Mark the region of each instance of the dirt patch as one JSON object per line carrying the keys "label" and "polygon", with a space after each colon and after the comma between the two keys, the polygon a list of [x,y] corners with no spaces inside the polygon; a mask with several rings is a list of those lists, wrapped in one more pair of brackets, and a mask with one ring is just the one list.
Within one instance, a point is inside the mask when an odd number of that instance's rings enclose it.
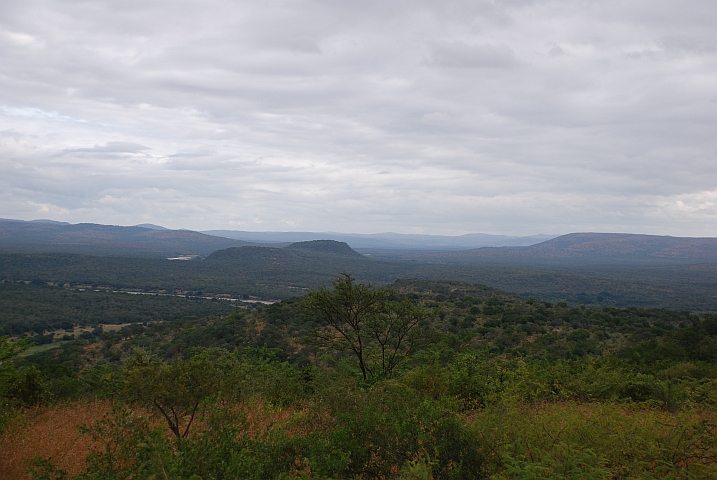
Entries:
{"label": "dirt patch", "polygon": [[111,408],[109,402],[91,401],[80,401],[75,403],[35,409],[27,411],[22,419],[14,424],[0,439],[0,470],[2,478],[6,480],[30,479],[26,471],[27,461],[36,456],[42,456],[49,459],[72,476],[76,475],[86,468],[85,459],[88,453],[88,448],[92,443],[89,437],[78,432],[76,425],[89,424],[102,418]]}

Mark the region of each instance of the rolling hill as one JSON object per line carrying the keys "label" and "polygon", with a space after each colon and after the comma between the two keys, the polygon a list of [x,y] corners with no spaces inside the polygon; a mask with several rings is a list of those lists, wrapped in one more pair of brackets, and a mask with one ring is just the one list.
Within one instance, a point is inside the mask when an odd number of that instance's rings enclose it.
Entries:
{"label": "rolling hill", "polygon": [[[410,259],[433,263],[520,263],[589,264],[628,264],[632,265],[717,263],[717,238],[698,238],[612,233],[571,233],[534,245],[523,247],[490,247],[454,252],[423,252]],[[410,258],[404,255],[405,260]]]}
{"label": "rolling hill", "polygon": [[75,253],[106,256],[130,256],[163,258],[180,255],[196,255],[205,256],[217,250],[237,246],[249,245],[250,243],[239,240],[217,237],[187,230],[171,230],[154,227],[133,226],[129,227],[93,224],[68,224],[56,222],[30,222],[0,219],[0,249],[7,251],[35,251]]}
{"label": "rolling hill", "polygon": [[[196,232],[96,225],[70,225],[53,223],[0,221],[0,281],[64,284],[174,294],[230,296],[236,298],[279,299],[299,295],[332,281],[341,272],[349,272],[360,281],[387,284],[401,278],[433,280],[458,280],[487,285],[522,295],[557,301],[615,306],[665,307],[701,311],[717,311],[717,240],[709,238],[683,238],[642,235],[585,233],[565,235],[534,246],[477,249],[457,252],[395,250],[403,261],[377,255],[363,256],[345,243],[330,240],[299,242],[282,248],[250,245],[234,240],[204,235]],[[205,256],[203,260],[181,262],[168,261],[167,257],[189,253]]]}

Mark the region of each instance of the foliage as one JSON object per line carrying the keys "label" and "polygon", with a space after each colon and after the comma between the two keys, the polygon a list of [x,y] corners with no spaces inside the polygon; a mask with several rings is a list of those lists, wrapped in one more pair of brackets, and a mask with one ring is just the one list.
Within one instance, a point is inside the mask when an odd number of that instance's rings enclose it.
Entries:
{"label": "foliage", "polygon": [[157,361],[144,351],[139,349],[126,367],[124,397],[136,402],[150,409],[156,409],[166,421],[169,428],[176,437],[186,438],[188,434],[201,403],[218,390],[219,382],[216,366],[206,355],[197,355],[188,360],[181,359],[169,364]]}
{"label": "foliage", "polygon": [[373,288],[371,284],[355,283],[355,278],[344,272],[334,281],[332,291],[324,287],[305,296],[302,302],[302,309],[305,316],[324,326],[317,331],[317,337],[322,344],[333,350],[351,352],[356,359],[364,381],[370,377],[386,377],[391,375],[396,367],[414,353],[425,337],[425,333],[419,326],[431,315],[427,310],[414,304],[408,299],[398,302],[392,299],[393,292],[386,288]]}
{"label": "foliage", "polygon": [[226,294],[239,298],[245,295],[269,299],[282,299],[302,295],[331,281],[339,272],[350,271],[359,279],[386,285],[400,278],[418,278],[435,281],[459,280],[490,285],[494,288],[553,302],[565,301],[575,304],[589,304],[614,307],[637,306],[648,308],[661,307],[680,310],[717,311],[715,292],[717,266],[713,264],[691,265],[628,265],[532,264],[509,262],[474,264],[421,263],[420,254],[416,262],[377,260],[367,257],[300,250],[254,247],[219,251],[203,261],[179,262],[148,258],[119,258],[53,253],[0,253],[0,281],[66,284],[85,288],[108,287],[115,289],[131,288],[147,292],[197,295]]}
{"label": "foliage", "polygon": [[473,426],[486,445],[489,453],[487,468],[500,478],[561,478],[710,478],[717,473],[717,447],[713,430],[714,414],[708,415],[709,421],[701,413],[690,411],[674,414],[654,409],[608,403],[594,404],[580,404],[564,402],[527,407],[522,405],[502,406],[487,410],[475,418]]}
{"label": "foliage", "polygon": [[561,444],[557,448],[567,451],[558,461],[547,455],[537,461],[529,460],[523,455],[519,455],[515,458],[508,455],[504,456],[505,472],[494,478],[507,478],[519,480],[545,479],[550,480],[568,479],[573,480],[601,480],[610,478],[609,472],[604,466],[604,461],[596,456],[595,452],[589,449],[574,452],[572,446]]}
{"label": "foliage", "polygon": [[26,337],[13,342],[10,341],[10,337],[6,335],[7,336],[0,336],[0,367],[6,361],[17,355],[30,347],[30,342]]}
{"label": "foliage", "polygon": [[51,461],[43,457],[39,456],[40,457],[34,457],[28,462],[27,471],[33,480],[65,480],[69,477],[66,471],[61,469]]}
{"label": "foliage", "polygon": [[[58,401],[91,395],[114,399],[115,408],[105,419],[83,429],[96,443],[82,478],[307,478],[405,479],[454,478],[670,478],[717,478],[717,355],[717,319],[710,315],[641,308],[586,308],[517,297],[494,289],[457,282],[400,281],[389,288],[373,288],[345,274],[329,287],[307,297],[225,315],[133,326],[108,333],[0,365],[35,376]],[[358,325],[347,337],[361,340],[368,381],[364,381],[354,353],[333,355],[305,341],[318,328],[327,327],[321,310],[338,312],[339,325]],[[59,478],[66,466],[38,458],[30,465],[36,478]],[[12,411],[21,411],[20,395],[13,394]],[[358,311],[362,314],[347,319],[339,314]],[[352,345],[345,337],[339,337],[343,349]],[[408,340],[431,339],[410,347]],[[9,351],[7,338],[0,351]]]}
{"label": "foliage", "polygon": [[38,338],[33,339],[37,343],[39,336],[45,332],[62,329],[71,329],[76,325],[83,326],[107,324],[142,323],[191,317],[224,314],[236,311],[235,302],[210,300],[201,298],[188,298],[152,295],[131,295],[111,292],[106,289],[95,291],[91,288],[79,290],[55,286],[29,284],[21,283],[0,283],[0,328],[10,335],[36,334]]}
{"label": "foliage", "polygon": [[80,479],[93,480],[115,480],[131,478],[168,478],[173,477],[171,447],[161,429],[152,427],[147,417],[132,411],[118,404],[113,410],[110,415],[92,425],[82,427],[82,431],[93,439],[100,447],[95,447],[87,458],[88,466],[87,471],[79,476]]}
{"label": "foliage", "polygon": [[1,336],[0,341],[0,432],[4,431],[9,421],[14,415],[17,408],[33,406],[49,399],[50,395],[46,383],[42,377],[39,369],[35,366],[22,367],[18,368],[14,362],[13,358],[30,347],[30,343],[26,338],[11,342],[8,336]]}

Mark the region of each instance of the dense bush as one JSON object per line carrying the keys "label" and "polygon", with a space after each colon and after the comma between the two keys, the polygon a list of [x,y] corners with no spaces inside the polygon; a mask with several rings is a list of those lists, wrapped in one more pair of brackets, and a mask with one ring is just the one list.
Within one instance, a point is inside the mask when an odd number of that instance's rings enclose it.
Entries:
{"label": "dense bush", "polygon": [[[453,282],[439,285],[433,293],[425,282],[401,282],[385,301],[420,306],[431,342],[412,352],[392,369],[364,377],[352,352],[335,353],[324,344],[306,339],[323,327],[320,316],[301,315],[297,299],[235,314],[126,327],[118,332],[107,331],[17,360],[16,353],[27,344],[3,342],[5,362],[0,365],[2,399],[6,422],[28,405],[93,396],[111,400],[115,409],[101,421],[83,428],[96,441],[81,479],[160,478],[214,479],[312,478],[401,479],[457,478],[533,479],[540,478],[717,478],[717,320],[714,316],[635,308],[592,309],[519,298]],[[35,478],[62,478],[62,467],[49,458],[37,458],[29,466]],[[380,359],[374,344],[367,349],[368,361]]]}

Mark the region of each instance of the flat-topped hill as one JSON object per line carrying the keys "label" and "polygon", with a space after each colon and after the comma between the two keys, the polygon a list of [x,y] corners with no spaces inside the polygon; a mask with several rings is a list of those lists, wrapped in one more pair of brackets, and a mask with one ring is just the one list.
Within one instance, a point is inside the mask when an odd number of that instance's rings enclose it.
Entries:
{"label": "flat-topped hill", "polygon": [[316,252],[334,254],[354,256],[362,257],[363,256],[351,248],[347,243],[333,240],[312,240],[314,241],[296,242],[284,248],[287,250],[309,251]]}
{"label": "flat-topped hill", "polygon": [[226,265],[254,265],[266,267],[284,265],[304,265],[316,269],[318,265],[326,265],[340,264],[350,266],[369,261],[362,255],[350,248],[346,243],[328,240],[321,240],[295,243],[283,248],[254,246],[233,247],[216,251],[204,259],[203,264]]}

